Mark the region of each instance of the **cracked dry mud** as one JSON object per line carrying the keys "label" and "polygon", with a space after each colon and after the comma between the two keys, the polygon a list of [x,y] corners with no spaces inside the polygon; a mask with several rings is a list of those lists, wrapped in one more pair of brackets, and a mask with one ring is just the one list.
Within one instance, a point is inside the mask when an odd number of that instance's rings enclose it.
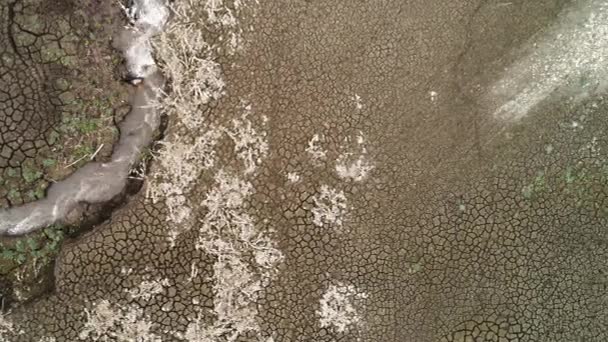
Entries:
{"label": "cracked dry mud", "polygon": [[[510,76],[504,72],[528,57],[527,49],[557,32],[565,17],[585,14],[603,1],[422,1],[267,0],[263,1],[193,1],[190,15],[207,44],[203,95],[194,120],[170,105],[164,146],[152,162],[142,189],[91,230],[64,241],[55,262],[51,291],[10,308],[0,318],[0,341],[428,341],[454,342],[605,341],[608,337],[608,208],[607,97],[594,75],[572,72],[545,98],[515,121],[494,114],[509,98],[493,97],[493,87]],[[49,108],[59,93],[24,90],[24,97],[39,110],[21,110],[24,122],[42,123],[60,113]],[[42,80],[25,72],[47,75],[44,65],[34,68],[0,70],[42,88]],[[157,51],[166,60],[159,62],[176,88],[180,84],[168,67],[170,54]],[[0,108],[0,122],[8,122],[13,116],[7,104]],[[11,147],[8,133],[0,130],[0,150]],[[45,128],[22,126],[40,140]],[[17,1],[2,0],[2,16]],[[180,16],[174,16],[172,26],[182,24]],[[29,108],[17,101],[9,106]],[[601,22],[596,32],[607,31]]]}

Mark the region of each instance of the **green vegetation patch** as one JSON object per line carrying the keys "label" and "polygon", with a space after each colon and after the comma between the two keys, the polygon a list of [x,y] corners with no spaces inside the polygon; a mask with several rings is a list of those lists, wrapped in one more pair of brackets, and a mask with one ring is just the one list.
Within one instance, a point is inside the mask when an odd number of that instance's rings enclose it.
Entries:
{"label": "green vegetation patch", "polygon": [[23,237],[8,241],[0,242],[0,275],[7,275],[16,269],[31,264],[35,264],[39,267],[46,265],[53,261],[57,254],[61,244],[65,236],[64,228],[58,225],[53,225],[42,230],[42,231]]}

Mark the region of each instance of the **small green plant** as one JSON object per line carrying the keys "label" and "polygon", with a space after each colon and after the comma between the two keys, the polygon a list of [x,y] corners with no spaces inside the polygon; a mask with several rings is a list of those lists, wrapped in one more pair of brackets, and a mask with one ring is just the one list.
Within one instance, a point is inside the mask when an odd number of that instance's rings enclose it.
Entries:
{"label": "small green plant", "polygon": [[60,58],[60,64],[61,64],[66,67],[70,67],[68,68],[74,67],[77,65],[76,58],[72,56],[64,56]]}
{"label": "small green plant", "polygon": [[53,159],[44,159],[42,162],[43,166],[47,168],[54,167],[57,163],[57,161]]}
{"label": "small green plant", "polygon": [[9,167],[6,172],[7,176],[11,178],[13,178],[17,177],[18,173],[17,169],[15,168]]}
{"label": "small green plant", "polygon": [[522,195],[527,199],[531,199],[536,195],[546,190],[547,184],[545,175],[545,171],[539,171],[531,184],[527,185],[522,188]]}
{"label": "small green plant", "polygon": [[99,128],[99,124],[97,119],[86,118],[72,117],[63,117],[62,122],[61,130],[65,133],[69,133],[73,134],[76,133],[87,134],[95,132]]}
{"label": "small green plant", "polygon": [[[29,261],[39,264],[48,264],[55,257],[64,238],[63,226],[54,225],[43,229],[42,234],[39,234],[18,240],[12,245],[0,243],[0,264],[5,265],[8,263],[15,265],[10,269],[23,265]],[[3,267],[3,272],[7,272],[7,267]]]}
{"label": "small green plant", "polygon": [[80,120],[77,126],[78,131],[84,134],[86,134],[94,132],[98,129],[98,125],[97,120],[87,119],[89,120]]}
{"label": "small green plant", "polygon": [[47,183],[43,181],[42,181],[37,184],[35,188],[30,190],[27,192],[27,196],[32,200],[42,199],[43,198],[45,194],[45,190]]}
{"label": "small green plant", "polygon": [[21,198],[21,194],[20,193],[17,189],[13,188],[12,188],[8,191],[8,195],[7,196],[9,200],[14,201],[15,201]]}
{"label": "small green plant", "polygon": [[566,184],[572,184],[576,179],[575,173],[572,167],[570,166],[568,166],[565,173],[565,180]]}
{"label": "small green plant", "polygon": [[32,183],[37,180],[42,176],[42,172],[41,172],[30,167],[26,165],[22,165],[22,175],[25,182],[29,184]]}
{"label": "small green plant", "polygon": [[92,147],[88,145],[80,145],[75,148],[74,153],[76,157],[80,158],[88,155],[92,155],[94,152]]}
{"label": "small green plant", "polygon": [[50,135],[49,133],[48,141],[50,145],[54,145],[59,139],[60,136],[58,132],[54,131],[51,131]]}

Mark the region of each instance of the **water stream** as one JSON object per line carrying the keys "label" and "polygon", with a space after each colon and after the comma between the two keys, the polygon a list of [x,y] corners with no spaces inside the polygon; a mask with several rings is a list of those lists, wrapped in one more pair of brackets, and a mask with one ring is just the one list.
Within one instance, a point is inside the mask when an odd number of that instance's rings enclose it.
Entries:
{"label": "water stream", "polygon": [[120,139],[115,147],[110,163],[90,162],[65,179],[50,186],[44,199],[0,211],[0,234],[17,235],[28,233],[61,221],[81,203],[101,203],[110,200],[121,193],[126,185],[129,172],[141,159],[141,151],[152,142],[154,135],[160,124],[160,112],[155,104],[160,95],[165,82],[163,75],[157,67],[152,56],[151,38],[162,31],[169,17],[169,8],[165,0],[132,0],[124,10],[130,22],[115,38],[114,45],[124,56],[130,77],[143,81],[137,85],[131,101],[132,110],[119,125]]}

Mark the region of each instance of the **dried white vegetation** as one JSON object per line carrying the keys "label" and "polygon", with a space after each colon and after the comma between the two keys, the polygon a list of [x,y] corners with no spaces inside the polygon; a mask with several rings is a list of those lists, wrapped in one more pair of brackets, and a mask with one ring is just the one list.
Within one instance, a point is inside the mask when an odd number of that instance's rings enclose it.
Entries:
{"label": "dried white vegetation", "polygon": [[[165,95],[160,104],[167,114],[178,119],[186,127],[192,131],[200,128],[204,120],[202,114],[201,107],[211,101],[219,98],[223,95],[225,85],[222,77],[220,65],[213,60],[211,48],[203,39],[203,33],[200,26],[192,23],[187,15],[180,14],[170,21],[170,25],[154,42],[163,72],[171,80],[171,92]],[[195,9],[191,7],[193,2],[181,1],[176,3],[174,10],[178,13],[192,13]]]}
{"label": "dried white vegetation", "polygon": [[91,310],[85,309],[86,320],[84,328],[79,334],[79,339],[89,341],[107,341],[130,342],[162,342],[161,338],[157,335],[151,332],[152,325],[144,315],[142,309],[134,306],[123,308],[111,305],[108,300],[102,300]]}
{"label": "dried white vegetation", "polygon": [[0,312],[0,341],[9,341],[7,336],[13,336],[16,334],[23,334],[23,331],[20,331],[16,332],[15,329],[14,324],[8,319],[7,314],[4,314]]}
{"label": "dried white vegetation", "polygon": [[44,337],[40,339],[39,338],[38,342],[56,342],[56,339],[53,337]]}
{"label": "dried white vegetation", "polygon": [[289,172],[287,175],[287,179],[292,183],[297,183],[300,179],[300,175],[294,172]]}
{"label": "dried white vegetation", "polygon": [[244,209],[246,200],[253,192],[251,184],[233,175],[220,171],[216,178],[216,186],[208,194],[202,204],[209,210],[202,222],[197,248],[217,257],[214,267],[214,311],[217,321],[204,327],[199,319],[192,322],[183,336],[204,336],[204,339],[195,339],[187,341],[218,341],[222,336],[224,341],[235,341],[246,334],[259,333],[259,326],[257,322],[257,309],[255,305],[260,292],[273,276],[276,268],[283,258],[282,253],[276,248],[270,237],[256,227],[254,220]]}
{"label": "dried white vegetation", "polygon": [[213,59],[212,49],[203,37],[204,22],[192,20],[191,16],[196,16],[207,2],[202,0],[176,1],[171,8],[175,15],[163,32],[153,42],[165,76],[170,80],[171,91],[163,97],[157,105],[173,119],[173,125],[165,140],[160,143],[162,148],[155,156],[156,164],[147,187],[147,195],[155,202],[164,200],[168,208],[169,214],[166,219],[175,226],[186,227],[182,229],[170,229],[169,240],[173,245],[178,234],[189,227],[187,223],[191,216],[192,206],[188,198],[189,189],[200,176],[202,171],[211,168],[215,162],[214,146],[221,135],[221,131],[205,123],[203,115],[203,106],[223,95],[225,85],[221,75],[221,68]]}
{"label": "dried white vegetation", "polygon": [[[189,324],[185,332],[173,334],[178,338],[188,341],[235,341],[239,338],[257,336],[259,341],[270,341],[259,333],[256,302],[263,287],[270,281],[283,257],[269,236],[257,226],[253,218],[246,210],[246,200],[253,192],[252,186],[246,177],[251,177],[269,151],[265,133],[258,131],[250,120],[251,106],[245,106],[243,116],[233,119],[230,127],[211,127],[202,116],[204,105],[223,96],[225,85],[222,79],[221,67],[214,61],[214,54],[220,51],[234,52],[241,47],[242,31],[238,23],[238,12],[254,1],[232,0],[189,0],[176,2],[173,9],[176,15],[166,30],[154,44],[164,70],[171,82],[172,91],[159,104],[175,121],[156,158],[158,164],[149,186],[148,194],[155,200],[164,199],[169,209],[168,221],[181,226],[190,219],[192,211],[204,207],[207,213],[200,223],[196,248],[216,257],[213,276],[214,288],[214,312],[216,320],[204,323],[200,315]],[[201,203],[189,203],[188,191],[205,170],[216,169],[215,146],[224,134],[233,142],[235,157],[244,164],[242,173],[234,174],[220,170],[215,174],[216,183]],[[213,47],[204,41],[202,33],[215,27],[222,34]],[[199,276],[199,268],[193,264],[189,281]],[[202,138],[192,143],[181,136],[197,136]],[[172,239],[179,233],[172,228]]]}
{"label": "dried white vegetation", "polygon": [[[237,12],[247,4],[243,1],[201,0],[176,1],[171,8],[175,15],[164,30],[153,42],[161,66],[166,77],[170,80],[171,91],[163,97],[157,105],[172,118],[171,129],[164,141],[160,143],[163,147],[155,156],[156,164],[147,188],[147,195],[155,201],[164,200],[169,210],[168,221],[185,229],[171,229],[169,239],[172,244],[181,232],[192,225],[188,223],[194,206],[188,199],[189,190],[201,173],[215,165],[215,145],[224,133],[234,140],[237,156],[244,161],[247,173],[252,173],[261,160],[267,153],[268,147],[266,142],[255,130],[245,114],[242,118],[233,120],[233,128],[213,127],[207,123],[203,115],[204,105],[223,96],[225,86],[220,65],[215,61],[215,55],[218,47],[228,44],[240,30],[237,19]],[[204,40],[203,34],[211,27],[216,27],[223,32],[218,44],[212,46]],[[193,141],[186,137],[198,137]]]}
{"label": "dried white vegetation", "polygon": [[374,169],[374,167],[367,156],[367,150],[364,139],[361,133],[357,137],[357,144],[356,149],[360,150],[358,153],[348,152],[341,154],[336,161],[336,173],[341,179],[359,182],[365,179],[368,175],[370,171]]}
{"label": "dried white vegetation", "polygon": [[189,142],[186,137],[178,136],[170,142],[160,142],[162,147],[155,157],[157,164],[151,174],[152,181],[147,189],[147,196],[155,202],[164,199],[169,211],[168,219],[174,223],[182,223],[190,217],[191,210],[187,196],[191,186],[200,176],[201,172],[214,166],[216,159],[214,148],[221,134],[217,129],[211,129]]}
{"label": "dried white vegetation", "polygon": [[189,323],[185,332],[181,333],[176,333],[175,336],[181,340],[185,340],[189,342],[217,342],[219,337],[222,332],[222,328],[216,328],[213,326],[209,326],[204,323],[202,318],[200,314],[194,320]]}
{"label": "dried white vegetation", "polygon": [[312,209],[313,219],[313,223],[318,226],[322,226],[341,227],[347,210],[347,200],[344,192],[333,189],[326,185],[323,185],[315,196],[313,196],[314,207]]}
{"label": "dried white vegetation", "polygon": [[232,120],[232,128],[210,128],[200,136],[189,143],[185,137],[176,137],[170,142],[161,142],[162,147],[155,158],[158,162],[154,171],[151,172],[152,181],[147,190],[147,196],[154,201],[164,200],[169,210],[167,218],[170,222],[182,224],[185,228],[180,230],[176,229],[171,229],[169,239],[173,243],[178,234],[191,225],[185,224],[190,218],[193,209],[198,205],[190,202],[188,198],[189,190],[203,172],[214,167],[216,163],[216,156],[215,147],[224,134],[232,140],[236,157],[244,162],[244,175],[253,174],[268,153],[268,145],[265,132],[258,132],[248,117],[251,113],[251,106],[247,106],[244,113],[240,118]]}
{"label": "dried white vegetation", "polygon": [[191,263],[190,274],[188,278],[188,282],[192,282],[195,278],[197,278],[200,272],[198,265],[194,262]]}
{"label": "dried white vegetation", "polygon": [[[174,335],[178,338],[190,342],[210,342],[229,341],[231,337],[225,338],[218,337],[224,334],[225,328],[217,326],[209,326],[205,324],[199,314],[194,320],[190,322],[185,332],[176,334]],[[275,342],[272,337],[265,338],[265,337],[258,336],[254,341],[263,342]]]}
{"label": "dried white vegetation", "polygon": [[356,108],[359,110],[363,109],[363,103],[361,97],[357,94],[356,94],[352,96],[351,99],[355,104]]}
{"label": "dried white vegetation", "polygon": [[137,287],[132,289],[126,290],[129,295],[132,299],[137,299],[141,298],[147,301],[159,294],[163,293],[165,288],[169,286],[169,281],[166,277],[165,279],[143,280]]}
{"label": "dried white vegetation", "polygon": [[359,292],[353,285],[346,285],[342,283],[338,283],[330,285],[320,300],[320,309],[316,312],[320,319],[320,323],[322,327],[329,327],[338,332],[344,332],[354,325],[360,323],[361,318],[355,306],[357,301],[368,297],[367,294]]}
{"label": "dried white vegetation", "polygon": [[311,139],[308,144],[308,146],[306,150],[315,164],[319,165],[326,157],[326,152],[320,145],[321,140],[322,142],[322,137],[317,134],[315,134]]}
{"label": "dried white vegetation", "polygon": [[225,2],[222,0],[207,0],[205,3],[204,8],[207,14],[208,23],[220,25],[226,27],[233,27],[237,26],[237,21],[232,9],[226,6]]}
{"label": "dried white vegetation", "polygon": [[207,0],[204,5],[204,9],[207,15],[207,21],[211,24],[221,29],[225,32],[225,39],[227,39],[227,51],[232,54],[242,49],[243,47],[243,37],[242,39],[243,30],[238,21],[238,13],[246,6],[258,4],[258,0],[249,1],[245,0]]}
{"label": "dried white vegetation", "polygon": [[367,159],[364,155],[360,155],[355,161],[349,162],[351,155],[347,153],[340,156],[336,162],[336,171],[338,175],[341,179],[353,180],[358,182],[364,180],[368,174],[374,167]]}
{"label": "dried white vegetation", "polygon": [[243,209],[246,199],[252,192],[251,184],[227,173],[220,171],[216,177],[217,185],[207,196],[202,203],[209,211],[203,220],[201,230],[201,235],[198,247],[210,253],[220,256],[243,256],[248,255],[253,256],[257,266],[261,267],[261,272],[265,275],[269,275],[266,271],[275,267],[282,258],[281,252],[274,247],[274,242],[262,231],[256,228],[253,218]]}
{"label": "dried white vegetation", "polygon": [[261,162],[263,158],[267,156],[268,152],[268,144],[265,139],[266,132],[259,133],[253,128],[252,123],[247,117],[251,111],[251,106],[247,106],[245,114],[239,119],[232,119],[233,127],[226,129],[226,132],[233,141],[234,145],[234,150],[237,155],[237,157],[243,161],[245,165],[245,174],[249,174],[253,173]]}
{"label": "dried white vegetation", "polygon": [[[202,106],[215,99],[219,99],[224,93],[225,84],[222,77],[221,67],[215,60],[216,51],[227,44],[230,52],[240,48],[242,30],[237,19],[238,12],[251,4],[255,5],[258,1],[228,0],[188,0],[186,1],[177,1],[170,7],[175,15],[162,33],[152,42],[164,73],[171,80],[171,92],[163,99],[161,106],[172,116],[179,118],[182,123],[191,130],[200,128],[203,120],[200,110]],[[217,44],[212,45],[205,41],[203,36],[210,26],[217,28],[221,33]],[[206,18],[200,18],[202,14],[206,14]]]}
{"label": "dried white vegetation", "polygon": [[121,267],[120,271],[121,275],[126,276],[130,275],[133,271],[133,268],[124,266],[121,266]]}

